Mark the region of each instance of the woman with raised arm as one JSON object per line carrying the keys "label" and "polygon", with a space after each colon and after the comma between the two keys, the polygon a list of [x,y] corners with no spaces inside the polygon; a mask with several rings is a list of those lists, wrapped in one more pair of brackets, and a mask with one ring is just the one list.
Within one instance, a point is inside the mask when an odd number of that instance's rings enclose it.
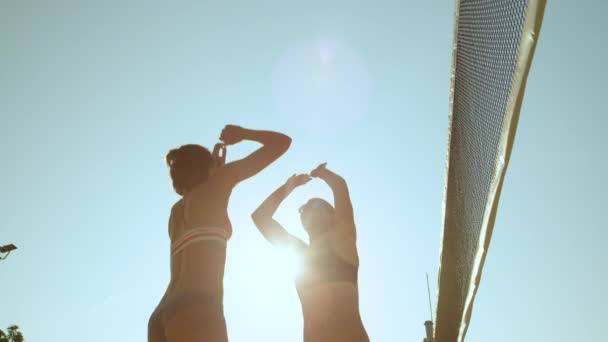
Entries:
{"label": "woman with raised arm", "polygon": [[[166,158],[175,191],[182,197],[172,208],[169,223],[169,234],[171,241],[171,279],[164,296],[148,321],[148,342],[224,342],[228,340],[223,310],[223,280],[226,255],[226,244],[232,233],[232,227],[226,211],[231,193],[236,184],[258,173],[282,155],[289,148],[291,140],[287,135],[274,132],[245,129],[238,126],[228,125],[223,129],[220,138],[225,145],[217,145],[213,155],[207,148],[197,145],[185,145],[170,151]],[[244,140],[259,142],[262,146],[244,159],[224,164],[219,152],[227,145],[233,145]]]}
{"label": "woman with raised arm", "polygon": [[[302,255],[303,268],[294,281],[301,303],[304,319],[304,342],[368,342],[369,338],[364,327],[359,313],[358,272],[359,263],[356,245],[356,229],[347,185],[344,179],[326,168],[326,162],[313,170],[310,175],[294,175],[268,197],[252,215],[253,220],[260,231],[268,241],[278,246],[288,246]],[[333,192],[335,208],[324,200],[317,198],[311,199],[299,209],[302,225],[309,236],[309,245],[287,232],[273,217],[280,204],[295,188],[304,184],[311,180],[311,176],[321,179],[327,183]]]}

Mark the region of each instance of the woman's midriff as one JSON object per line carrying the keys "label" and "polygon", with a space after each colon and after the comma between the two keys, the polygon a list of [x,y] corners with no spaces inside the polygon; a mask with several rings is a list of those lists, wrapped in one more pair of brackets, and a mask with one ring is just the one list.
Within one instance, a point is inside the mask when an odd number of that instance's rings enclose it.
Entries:
{"label": "woman's midriff", "polygon": [[223,294],[223,284],[224,270],[226,255],[226,245],[216,241],[201,241],[191,245],[173,258],[172,265],[179,268],[177,271],[179,275],[173,286],[174,291],[198,291],[206,293],[210,295],[219,295]]}
{"label": "woman's midriff", "polygon": [[226,249],[225,244],[209,241],[201,241],[190,246],[172,258],[171,262],[173,279],[161,301],[151,318],[153,328],[155,323],[161,325],[164,336],[171,336],[172,340],[182,340],[184,331],[205,337],[204,341],[222,342],[227,340],[227,334],[223,308],[223,278]]}
{"label": "woman's midriff", "polygon": [[358,290],[355,284],[348,282],[337,282],[337,283],[318,285],[307,289],[301,289],[299,292],[303,310],[304,318],[304,342],[327,341],[334,341],[338,342],[343,341],[360,342],[369,341],[368,337],[362,322],[359,311],[359,303]]}

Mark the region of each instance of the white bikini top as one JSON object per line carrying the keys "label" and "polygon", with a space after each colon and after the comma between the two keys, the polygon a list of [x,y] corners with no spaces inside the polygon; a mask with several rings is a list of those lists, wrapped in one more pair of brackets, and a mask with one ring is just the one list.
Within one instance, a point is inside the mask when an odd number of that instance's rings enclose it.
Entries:
{"label": "white bikini top", "polygon": [[171,243],[171,255],[174,256],[178,254],[191,244],[201,241],[217,241],[226,244],[227,240],[231,238],[231,231],[225,228],[215,227],[202,227],[200,228],[194,228],[187,231],[178,239]]}

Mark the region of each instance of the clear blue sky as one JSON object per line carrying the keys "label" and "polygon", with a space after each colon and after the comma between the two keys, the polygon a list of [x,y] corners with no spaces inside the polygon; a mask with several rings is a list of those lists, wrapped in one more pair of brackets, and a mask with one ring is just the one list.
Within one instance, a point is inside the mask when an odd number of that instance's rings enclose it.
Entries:
{"label": "clear blue sky", "polygon": [[[359,229],[361,312],[372,341],[420,341],[429,315],[426,295],[425,272],[435,281],[439,256],[453,23],[453,1],[358,1],[289,3],[282,1],[192,1],[188,2],[52,1],[5,0],[0,3],[0,216],[0,243],[15,243],[20,248],[0,264],[0,327],[18,323],[29,341],[145,341],[148,316],[161,298],[169,279],[167,221],[170,207],[175,200],[163,158],[169,149],[187,142],[213,146],[224,123],[284,131],[294,137],[292,148],[284,158],[234,191],[229,211],[236,231],[228,250],[225,308],[231,341],[300,341],[302,324],[298,299],[280,257],[259,235],[249,219],[249,212],[291,173],[307,171],[323,160],[349,180]],[[513,154],[503,192],[493,238],[467,341],[602,341],[608,283],[606,268],[608,235],[602,216],[608,192],[605,132],[608,122],[603,106],[608,76],[605,14],[608,10],[606,1],[550,1],[529,82]],[[296,209],[309,197],[331,195],[320,183],[313,183],[287,200],[278,217],[297,234],[302,235]],[[254,149],[254,143],[229,149],[229,158],[236,158]],[[320,118],[328,121],[326,129],[317,129]]]}

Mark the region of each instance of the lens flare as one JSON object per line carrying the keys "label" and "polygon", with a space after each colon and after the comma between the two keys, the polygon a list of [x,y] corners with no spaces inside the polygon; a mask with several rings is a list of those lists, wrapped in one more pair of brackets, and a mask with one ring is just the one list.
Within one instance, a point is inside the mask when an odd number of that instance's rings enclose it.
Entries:
{"label": "lens flare", "polygon": [[309,130],[324,132],[347,128],[362,118],[368,110],[371,89],[369,74],[363,60],[355,50],[335,40],[329,39],[320,39],[293,45],[288,48],[279,60],[273,72],[272,84],[273,98],[276,111],[281,115],[285,115],[299,127]]}

